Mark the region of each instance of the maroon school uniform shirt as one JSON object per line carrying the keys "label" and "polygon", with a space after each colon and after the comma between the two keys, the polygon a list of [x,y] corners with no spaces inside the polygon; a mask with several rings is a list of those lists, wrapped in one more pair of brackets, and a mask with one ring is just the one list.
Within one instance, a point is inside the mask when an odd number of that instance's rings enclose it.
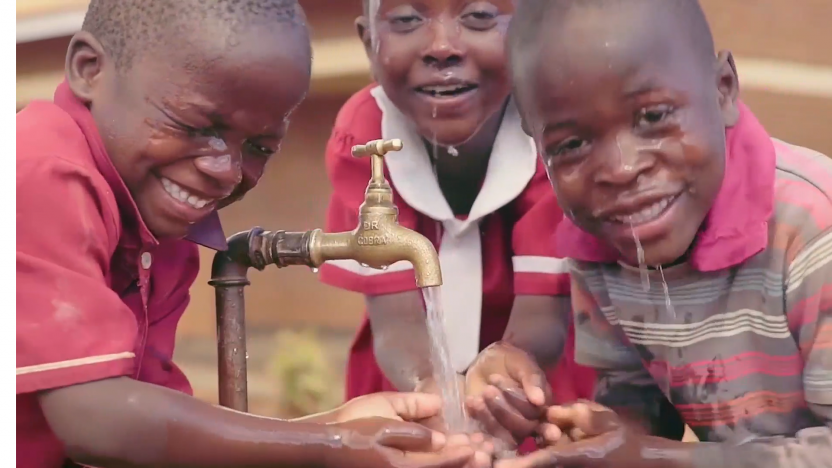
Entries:
{"label": "maroon school uniform shirt", "polygon": [[172,362],[176,326],[189,301],[189,289],[199,269],[196,242],[217,249],[225,249],[225,242],[216,213],[196,226],[188,240],[160,242],[148,231],[127,189],[107,155],[90,113],[64,83],[56,90],[54,102],[34,102],[17,115],[17,312],[16,316],[17,466],[27,468],[53,468],[63,466],[65,450],[49,428],[38,402],[37,392],[109,378],[124,376],[191,394],[191,387],[182,372]]}
{"label": "maroon school uniform shirt", "polygon": [[[451,359],[457,371],[465,371],[481,349],[502,338],[516,295],[569,295],[569,283],[565,260],[553,256],[550,238],[562,216],[531,139],[523,133],[516,108],[510,103],[497,135],[484,182],[468,217],[454,217],[439,187],[421,137],[414,132],[408,120],[386,97],[381,87],[372,85],[355,94],[340,111],[326,152],[327,171],[333,186],[326,227],[331,232],[353,230],[358,223],[358,212],[371,173],[369,160],[351,157],[351,146],[379,138],[403,140],[404,148],[385,157],[385,175],[392,185],[401,224],[426,236],[438,250],[443,273],[442,294]],[[325,283],[367,295],[378,295],[417,290],[412,265],[404,261],[393,264],[385,270],[376,270],[348,260],[329,262],[321,267],[320,278]],[[347,397],[352,398],[369,393],[396,389],[386,380],[375,359],[369,322],[366,317],[351,348],[347,373]],[[588,368],[577,367],[573,360],[573,334],[570,327],[563,359],[550,377],[559,402],[591,397],[594,375]]]}

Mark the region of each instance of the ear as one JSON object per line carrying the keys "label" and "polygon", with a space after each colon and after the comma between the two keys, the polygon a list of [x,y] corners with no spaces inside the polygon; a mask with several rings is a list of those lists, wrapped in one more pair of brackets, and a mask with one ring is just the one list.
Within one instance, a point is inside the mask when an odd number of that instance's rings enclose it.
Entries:
{"label": "ear", "polygon": [[359,16],[355,21],[356,30],[360,40],[364,46],[366,54],[368,58],[372,58],[371,55],[373,51],[372,46],[372,37],[369,25],[369,19],[365,16]]}
{"label": "ear", "polygon": [[92,102],[96,87],[101,83],[101,78],[109,59],[101,44],[93,35],[86,31],[80,31],[74,35],[70,42],[67,53],[65,67],[65,72],[70,88],[77,97],[87,104]]}
{"label": "ear", "polygon": [[732,54],[727,51],[721,51],[718,55],[716,64],[717,70],[716,74],[718,95],[720,110],[726,127],[730,127],[736,124],[739,117],[739,109],[737,103],[739,92],[739,82],[735,63]]}
{"label": "ear", "polygon": [[370,69],[371,77],[373,81],[377,81],[373,64],[375,63],[373,55],[374,53],[372,45],[372,37],[369,25],[369,19],[365,16],[360,16],[355,21],[356,31],[365,49],[365,53],[371,64]]}

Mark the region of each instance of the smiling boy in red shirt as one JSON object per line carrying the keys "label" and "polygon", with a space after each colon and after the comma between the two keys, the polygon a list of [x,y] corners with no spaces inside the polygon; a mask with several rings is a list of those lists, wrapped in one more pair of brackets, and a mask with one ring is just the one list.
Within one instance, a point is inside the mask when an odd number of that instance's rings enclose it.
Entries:
{"label": "smiling boy in red shirt", "polygon": [[371,416],[416,420],[436,414],[441,404],[434,397],[382,395],[354,401],[334,411],[293,423],[225,410],[194,399],[186,378],[171,361],[177,322],[185,310],[198,268],[197,243],[220,250],[226,247],[216,210],[238,200],[259,181],[268,160],[278,151],[291,113],[307,93],[310,79],[310,43],[302,9],[292,0],[257,0],[200,2],[189,0],[126,1],[100,0],[92,1],[82,30],[71,39],[66,62],[66,81],[58,87],[53,102],[35,102],[17,115],[17,467],[62,467],[66,458],[100,467],[377,466],[462,466],[471,459],[471,450],[460,446],[441,454],[407,452],[434,450],[442,442],[421,426]]}

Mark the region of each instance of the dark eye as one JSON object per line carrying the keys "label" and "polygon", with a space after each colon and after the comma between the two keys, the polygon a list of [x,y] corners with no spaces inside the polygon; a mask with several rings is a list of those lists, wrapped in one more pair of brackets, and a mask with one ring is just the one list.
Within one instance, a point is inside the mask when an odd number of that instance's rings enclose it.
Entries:
{"label": "dark eye", "polygon": [[479,30],[487,30],[492,28],[496,23],[497,15],[492,12],[481,10],[473,11],[463,14],[461,18],[464,25],[470,29]]}
{"label": "dark eye", "polygon": [[270,148],[250,141],[245,143],[251,152],[260,156],[264,156],[268,157],[276,153],[276,150]]}
{"label": "dark eye", "polygon": [[636,116],[636,127],[648,129],[660,126],[666,123],[673,114],[675,109],[667,105],[660,105],[639,110]]}
{"label": "dark eye", "polygon": [[553,156],[570,155],[579,152],[587,147],[589,143],[585,140],[576,137],[572,137],[555,146],[550,152]]}
{"label": "dark eye", "polygon": [[394,16],[389,19],[389,22],[393,30],[397,32],[407,32],[411,31],[417,27],[422,23],[422,17],[412,14],[410,15],[400,15]]}

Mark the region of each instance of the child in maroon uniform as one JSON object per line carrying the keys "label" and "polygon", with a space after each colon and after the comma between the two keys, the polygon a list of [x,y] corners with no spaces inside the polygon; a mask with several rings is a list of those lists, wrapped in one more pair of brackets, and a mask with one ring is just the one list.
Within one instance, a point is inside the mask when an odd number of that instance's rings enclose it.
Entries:
{"label": "child in maroon uniform", "polygon": [[189,301],[188,291],[198,272],[197,243],[220,250],[226,247],[216,210],[236,200],[256,184],[284,136],[289,116],[308,90],[311,66],[309,41],[303,13],[295,1],[93,0],[81,31],[73,37],[67,54],[66,81],[57,88],[54,102],[35,102],[17,115],[17,467],[54,468],[65,466],[65,458],[100,467],[243,467],[306,466],[357,467],[436,466],[461,467],[472,459],[471,449],[462,446],[443,453],[430,453],[443,441],[419,425],[392,420],[416,420],[437,414],[441,403],[434,396],[382,394],[351,402],[334,411],[292,423],[230,411],[193,399],[187,380],[171,361],[177,323]]}
{"label": "child in maroon uniform", "polygon": [[[351,157],[350,146],[374,139],[402,138],[405,148],[386,157],[386,176],[393,187],[401,224],[425,235],[437,246],[443,274],[442,296],[451,358],[457,371],[464,374],[479,350],[511,334],[528,337],[522,318],[535,322],[535,334],[554,344],[541,359],[557,365],[550,374],[557,402],[590,397],[594,375],[573,363],[568,279],[563,260],[554,256],[548,239],[562,217],[531,139],[522,132],[518,111],[510,99],[503,40],[514,2],[508,0],[476,1],[433,0],[421,2],[382,0],[378,11],[366,11],[357,21],[359,36],[364,41],[377,83],[358,92],[341,108],[326,153],[327,168],[334,190],[328,212],[327,228],[330,232],[355,229],[370,169],[368,161]],[[348,367],[347,398],[383,390],[427,389],[432,387],[424,304],[409,262],[400,262],[381,272],[350,261],[335,261],[321,267],[321,280],[329,284],[365,294],[368,314],[353,344]],[[467,375],[472,388],[484,386],[484,376],[474,373]]]}

